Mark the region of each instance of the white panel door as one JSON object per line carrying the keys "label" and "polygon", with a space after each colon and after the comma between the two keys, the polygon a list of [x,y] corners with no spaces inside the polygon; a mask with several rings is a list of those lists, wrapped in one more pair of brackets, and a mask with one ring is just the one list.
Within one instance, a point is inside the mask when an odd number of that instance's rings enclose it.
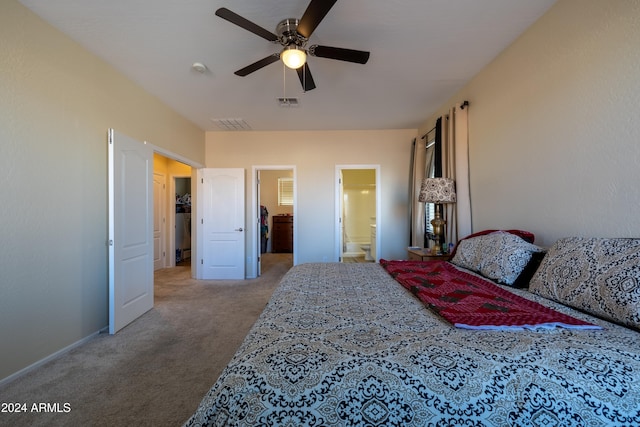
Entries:
{"label": "white panel door", "polygon": [[200,220],[203,231],[202,279],[236,279],[241,280],[245,278],[245,180],[245,169],[203,169],[201,179],[202,190],[203,216]]}
{"label": "white panel door", "polygon": [[260,180],[261,170],[256,171],[257,176],[256,183],[255,182],[256,188],[256,193],[257,207],[256,205],[257,214],[256,223],[257,221],[256,233],[255,233],[257,240],[257,251],[256,255],[257,263],[257,277],[261,276],[262,245],[261,222],[261,185]]}
{"label": "white panel door", "polygon": [[344,253],[346,250],[346,244],[344,236],[345,231],[344,208],[344,187],[343,182],[344,178],[342,169],[337,170],[338,174],[337,180],[338,192],[338,202],[336,205],[337,212],[336,213],[338,225],[339,232],[337,237],[338,247],[338,251],[337,258],[338,262],[343,262]]}
{"label": "white panel door", "polygon": [[109,333],[114,334],[153,307],[154,298],[153,285],[153,154],[151,147],[109,129],[109,303]]}
{"label": "white panel door", "polygon": [[164,174],[154,172],[153,177],[153,232],[154,250],[153,255],[154,271],[165,267],[165,230],[166,218],[165,214],[166,208],[165,198],[166,186],[166,178]]}

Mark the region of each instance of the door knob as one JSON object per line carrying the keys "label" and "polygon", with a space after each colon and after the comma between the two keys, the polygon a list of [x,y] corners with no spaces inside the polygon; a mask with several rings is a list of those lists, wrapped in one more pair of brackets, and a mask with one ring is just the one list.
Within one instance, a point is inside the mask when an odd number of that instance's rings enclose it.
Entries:
{"label": "door knob", "polygon": [[243,228],[237,228],[239,229],[235,229],[235,231],[239,231],[242,232],[243,230]]}

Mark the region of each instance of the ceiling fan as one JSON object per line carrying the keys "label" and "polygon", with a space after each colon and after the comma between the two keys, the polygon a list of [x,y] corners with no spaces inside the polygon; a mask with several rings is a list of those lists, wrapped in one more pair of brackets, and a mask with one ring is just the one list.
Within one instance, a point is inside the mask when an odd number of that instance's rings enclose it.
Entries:
{"label": "ceiling fan", "polygon": [[311,0],[301,19],[290,18],[282,20],[276,27],[276,33],[271,32],[226,8],[219,8],[214,14],[273,43],[281,44],[283,48],[281,52],[272,54],[233,73],[243,77],[281,59],[286,66],[296,70],[303,88],[306,92],[316,87],[306,60],[307,53],[312,56],[363,64],[367,63],[370,53],[363,51],[318,45],[307,46],[308,40],[315,29],[338,0]]}

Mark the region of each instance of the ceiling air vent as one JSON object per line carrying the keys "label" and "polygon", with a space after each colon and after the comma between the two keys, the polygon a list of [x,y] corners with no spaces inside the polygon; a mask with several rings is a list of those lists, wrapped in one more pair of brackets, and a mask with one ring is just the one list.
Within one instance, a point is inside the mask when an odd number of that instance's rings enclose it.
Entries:
{"label": "ceiling air vent", "polygon": [[239,118],[229,118],[225,119],[210,119],[220,130],[230,131],[251,130],[251,128],[243,119]]}
{"label": "ceiling air vent", "polygon": [[281,97],[283,98],[278,98],[278,102],[280,107],[284,107],[288,108],[293,107],[298,107],[299,103],[298,98],[293,98]]}

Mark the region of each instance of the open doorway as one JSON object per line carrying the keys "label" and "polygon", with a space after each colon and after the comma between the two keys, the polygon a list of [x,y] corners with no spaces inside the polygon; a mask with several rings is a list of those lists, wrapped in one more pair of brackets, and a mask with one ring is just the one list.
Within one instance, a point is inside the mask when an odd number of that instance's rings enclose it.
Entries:
{"label": "open doorway", "polygon": [[191,166],[158,153],[154,153],[154,176],[161,177],[165,180],[162,185],[162,197],[154,198],[154,211],[159,213],[154,215],[154,232],[160,233],[162,237],[154,240],[154,245],[160,245],[159,249],[154,247],[154,252],[162,254],[163,260],[161,268],[169,268],[179,266],[189,266],[191,259],[192,240],[191,233],[192,189],[191,183],[192,171]]}
{"label": "open doorway", "polygon": [[296,221],[295,210],[295,168],[290,166],[261,166],[253,168],[256,176],[255,206],[256,218],[256,276],[260,276],[270,264],[268,259],[276,257],[280,260],[285,260],[293,265],[295,250],[295,227]]}
{"label": "open doorway", "polygon": [[338,188],[336,192],[338,198],[336,202],[337,240],[338,244],[337,253],[339,262],[376,262],[378,258],[378,225],[380,208],[379,175],[379,165],[343,165],[336,167],[337,181]]}

